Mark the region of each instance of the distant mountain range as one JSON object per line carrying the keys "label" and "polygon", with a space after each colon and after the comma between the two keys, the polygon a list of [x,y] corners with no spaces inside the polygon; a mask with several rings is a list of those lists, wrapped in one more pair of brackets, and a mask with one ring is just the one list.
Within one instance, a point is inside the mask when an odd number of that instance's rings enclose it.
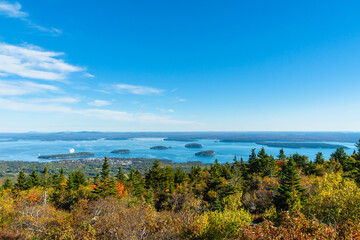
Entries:
{"label": "distant mountain range", "polygon": [[108,140],[124,140],[134,138],[163,138],[168,141],[176,141],[193,142],[197,139],[210,139],[219,140],[223,142],[262,142],[281,141],[304,142],[357,142],[360,138],[360,132],[99,132],[83,131],[81,132],[66,132],[44,133],[37,132],[19,133],[0,133],[0,140],[5,139],[9,141],[14,141],[20,139],[32,140],[53,141],[59,140],[68,141],[78,141],[103,139]]}

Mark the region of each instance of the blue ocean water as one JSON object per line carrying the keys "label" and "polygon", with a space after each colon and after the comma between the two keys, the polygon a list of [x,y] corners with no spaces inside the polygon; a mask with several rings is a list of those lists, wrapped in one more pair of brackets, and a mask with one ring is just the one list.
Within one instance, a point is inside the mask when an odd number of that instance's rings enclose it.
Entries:
{"label": "blue ocean water", "polygon": [[[111,157],[142,158],[150,158],[167,159],[176,162],[197,161],[201,161],[205,163],[212,163],[217,158],[221,163],[228,162],[232,162],[234,156],[241,157],[246,161],[253,148],[260,150],[262,146],[251,142],[220,142],[215,140],[201,139],[196,142],[203,145],[203,149],[194,149],[184,148],[187,142],[175,141],[165,141],[161,138],[135,138],[127,140],[109,140],[101,139],[93,141],[44,141],[36,140],[0,141],[0,160],[35,161],[49,161],[37,159],[39,155],[46,155],[68,153],[72,148],[77,152],[91,152],[95,154],[95,157],[102,157],[106,156]],[[283,148],[286,155],[297,153],[305,155],[314,160],[316,152],[322,152],[327,159],[336,149],[291,148]],[[214,150],[217,155],[210,157],[197,157],[194,153],[204,150]],[[339,144],[350,148],[345,150],[348,154],[352,154],[355,149],[354,143],[338,143],[330,142],[333,144]],[[266,152],[274,156],[278,156],[280,148],[276,147],[265,147]],[[129,154],[112,154],[111,151],[117,149],[128,149],[132,152]],[[159,145],[171,147],[170,149],[162,150],[151,150],[150,147]]]}

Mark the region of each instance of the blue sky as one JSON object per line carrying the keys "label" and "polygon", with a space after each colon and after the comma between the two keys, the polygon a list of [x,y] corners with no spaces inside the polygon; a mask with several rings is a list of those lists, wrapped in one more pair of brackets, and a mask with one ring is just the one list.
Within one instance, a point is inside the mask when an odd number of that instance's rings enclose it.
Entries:
{"label": "blue sky", "polygon": [[360,3],[356,1],[135,1],[96,1],[38,0],[0,1],[0,132],[49,131],[81,131],[86,130],[109,131],[360,131],[360,110],[359,92],[360,86]]}

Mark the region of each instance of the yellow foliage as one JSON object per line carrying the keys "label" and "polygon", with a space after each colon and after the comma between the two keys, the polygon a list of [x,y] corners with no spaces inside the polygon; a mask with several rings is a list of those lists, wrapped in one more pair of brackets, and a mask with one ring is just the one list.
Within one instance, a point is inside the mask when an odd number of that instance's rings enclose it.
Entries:
{"label": "yellow foliage", "polygon": [[323,175],[325,177],[318,177],[315,182],[313,192],[308,199],[306,206],[304,210],[305,212],[314,216],[321,221],[334,224],[341,224],[349,221],[354,222],[359,222],[360,212],[360,190],[354,181],[350,179],[341,177],[341,173],[331,173]]}
{"label": "yellow foliage", "polygon": [[14,210],[14,201],[11,195],[11,190],[5,190],[2,192],[2,196],[0,198],[0,227],[3,227],[7,225],[15,215]]}

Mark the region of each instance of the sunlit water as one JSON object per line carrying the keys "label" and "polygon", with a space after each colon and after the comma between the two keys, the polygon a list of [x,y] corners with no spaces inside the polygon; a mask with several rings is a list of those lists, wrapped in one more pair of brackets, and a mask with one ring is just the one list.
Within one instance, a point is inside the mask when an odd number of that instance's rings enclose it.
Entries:
{"label": "sunlit water", "polygon": [[[50,161],[48,160],[39,160],[38,155],[46,155],[68,153],[72,148],[77,152],[91,152],[95,154],[95,157],[102,157],[106,156],[111,157],[138,158],[154,158],[171,160],[175,162],[198,161],[206,163],[212,163],[216,158],[221,162],[232,162],[235,155],[239,158],[243,157],[246,162],[250,153],[253,148],[260,150],[262,146],[255,143],[247,142],[241,142],[225,143],[214,140],[200,140],[196,142],[203,145],[203,149],[196,149],[184,148],[187,142],[173,141],[165,141],[161,138],[137,138],[128,140],[106,140],[102,139],[93,141],[50,141],[28,140],[22,140],[11,142],[0,142],[0,160],[37,161]],[[314,160],[316,152],[322,152],[327,159],[336,149],[288,148],[283,148],[286,155],[297,153],[305,155]],[[204,150],[214,150],[217,155],[210,157],[197,157],[194,153]],[[264,146],[267,153],[277,157],[281,148]],[[331,143],[336,144],[341,144],[350,148],[345,150],[348,154],[352,154],[355,149],[354,143]],[[111,151],[117,149],[128,149],[132,152],[129,154],[112,154]],[[170,149],[162,150],[151,150],[150,147],[160,145],[171,147]]]}

